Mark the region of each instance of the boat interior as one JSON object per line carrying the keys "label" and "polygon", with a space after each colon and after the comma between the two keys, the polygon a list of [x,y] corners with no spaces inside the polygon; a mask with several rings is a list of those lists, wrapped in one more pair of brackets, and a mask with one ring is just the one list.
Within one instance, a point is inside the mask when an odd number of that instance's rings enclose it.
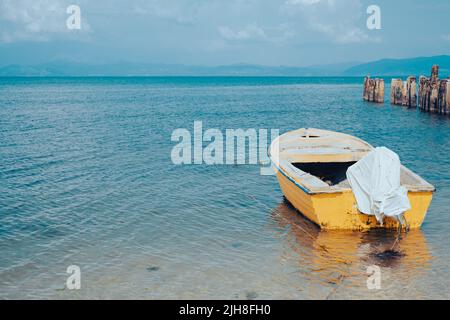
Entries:
{"label": "boat interior", "polygon": [[356,163],[356,160],[351,162],[342,162],[320,163],[293,163],[292,165],[303,172],[308,173],[318,178],[329,185],[338,185],[346,180],[346,172],[348,168],[352,165]]}
{"label": "boat interior", "polygon": [[[364,141],[352,136],[340,133],[316,129],[300,129],[280,136],[278,141],[279,155],[278,165],[283,172],[293,180],[311,193],[333,193],[346,191],[351,189],[346,177],[346,172],[349,167],[355,163],[373,149],[371,145]],[[417,175],[405,167],[401,165],[401,184],[406,187],[409,191],[434,191],[434,187]]]}

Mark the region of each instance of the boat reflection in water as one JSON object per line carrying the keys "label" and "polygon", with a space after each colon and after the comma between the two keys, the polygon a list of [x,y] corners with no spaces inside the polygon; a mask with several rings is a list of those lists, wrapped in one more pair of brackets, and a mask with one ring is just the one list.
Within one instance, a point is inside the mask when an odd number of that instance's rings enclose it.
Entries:
{"label": "boat reflection in water", "polygon": [[[431,266],[432,257],[428,249],[425,237],[421,230],[411,230],[407,235],[403,232],[398,240],[398,231],[386,229],[375,229],[362,232],[354,231],[324,231],[296,211],[285,199],[272,213],[272,218],[282,230],[286,230],[285,237],[287,245],[285,256],[298,260],[298,271],[294,271],[304,278],[312,297],[335,298],[400,298],[405,297],[414,298],[423,297],[427,293],[421,291],[420,279]],[[367,284],[369,266],[379,266],[381,271],[381,290],[369,290]],[[287,252],[292,251],[295,257]]]}

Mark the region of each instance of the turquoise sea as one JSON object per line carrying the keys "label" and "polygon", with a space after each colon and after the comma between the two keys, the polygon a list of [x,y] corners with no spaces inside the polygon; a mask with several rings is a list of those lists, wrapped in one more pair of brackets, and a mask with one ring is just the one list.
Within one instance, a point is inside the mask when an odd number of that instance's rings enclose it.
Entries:
{"label": "turquoise sea", "polygon": [[[359,299],[450,298],[450,211],[450,118],[396,106],[362,102],[362,78],[252,78],[216,77],[100,78],[0,78],[0,298],[123,299]],[[401,162],[438,188],[421,231],[412,231],[399,241],[397,255],[390,257],[378,254],[393,245],[396,233],[383,231],[359,232],[322,232],[302,217],[285,202],[275,177],[259,175],[259,165],[174,165],[171,160],[171,133],[178,128],[193,130],[194,121],[202,121],[204,129],[279,129],[281,133],[303,127],[312,127],[339,131],[358,136],[375,146],[385,146],[400,154]],[[66,289],[67,269],[72,264],[81,268],[81,290]],[[367,289],[367,267],[372,265],[381,267],[381,290]]]}

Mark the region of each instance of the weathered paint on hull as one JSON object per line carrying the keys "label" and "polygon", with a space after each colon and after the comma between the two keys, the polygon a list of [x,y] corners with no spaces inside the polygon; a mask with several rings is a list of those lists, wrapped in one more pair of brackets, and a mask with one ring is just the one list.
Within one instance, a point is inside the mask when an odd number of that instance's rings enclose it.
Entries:
{"label": "weathered paint on hull", "polygon": [[[398,222],[390,217],[385,218],[383,226],[379,225],[374,217],[360,213],[357,208],[355,197],[351,191],[339,192],[338,193],[310,194],[301,189],[284,175],[277,170],[277,177],[283,193],[289,202],[306,217],[318,225],[323,229],[335,230],[339,229],[344,230],[365,230],[375,228],[398,228]],[[422,191],[420,192],[408,192],[408,197],[411,204],[411,210],[405,212],[405,217],[411,229],[415,229],[420,228],[425,218],[429,206],[432,199],[432,191]]]}

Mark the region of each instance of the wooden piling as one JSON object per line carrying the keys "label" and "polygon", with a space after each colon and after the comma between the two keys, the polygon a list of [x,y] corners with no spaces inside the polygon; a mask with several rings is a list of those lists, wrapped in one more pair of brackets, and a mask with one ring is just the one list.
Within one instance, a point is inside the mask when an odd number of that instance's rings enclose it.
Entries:
{"label": "wooden piling", "polygon": [[450,77],[447,79],[439,80],[439,66],[435,65],[432,67],[430,79],[423,76],[420,77],[419,86],[419,95],[420,109],[424,110],[424,111],[442,114],[450,114]]}
{"label": "wooden piling", "polygon": [[417,78],[412,76],[407,78],[405,89],[406,89],[405,100],[406,100],[404,105],[409,106],[407,107],[412,107],[416,108],[417,106]]}
{"label": "wooden piling", "polygon": [[375,93],[374,102],[379,103],[384,103],[385,89],[384,79],[376,79],[375,82]]}
{"label": "wooden piling", "polygon": [[439,82],[438,104],[438,110],[437,112],[441,114],[449,114],[450,104],[450,80],[445,79],[440,81]]}
{"label": "wooden piling", "polygon": [[[400,79],[391,79],[391,85],[390,100],[391,104],[400,105],[416,108],[418,106],[424,111],[450,115],[450,77],[439,81],[439,66],[435,65],[432,68],[430,77],[420,76],[417,90],[417,78],[413,76],[408,77],[404,82]],[[364,80],[364,88],[363,99],[366,101],[384,103],[384,79],[371,79],[368,75]]]}
{"label": "wooden piling", "polygon": [[372,79],[371,80],[369,76],[366,76],[364,80],[364,86],[363,99],[366,101],[370,102],[383,103],[384,101],[385,89],[384,81],[385,80],[376,78],[377,79]]}
{"label": "wooden piling", "polygon": [[427,91],[428,79],[424,76],[420,76],[419,81],[419,103],[420,109],[425,110],[426,104],[427,106],[426,100],[427,102]]}
{"label": "wooden piling", "polygon": [[401,79],[392,79],[391,82],[390,102],[392,104],[400,104],[401,106],[403,99],[403,83]]}
{"label": "wooden piling", "polygon": [[431,91],[429,97],[429,111],[431,112],[438,113],[439,111],[439,85],[438,81],[435,81],[431,80],[430,83],[430,89]]}
{"label": "wooden piling", "polygon": [[423,76],[420,77],[420,85],[419,89],[420,95],[420,108],[425,111],[430,112],[439,112],[439,93],[438,74],[439,68],[436,64],[432,68],[430,79]]}
{"label": "wooden piling", "polygon": [[430,112],[435,112],[435,113],[439,112],[439,83],[438,78],[439,72],[439,68],[437,65],[433,65],[430,80],[430,89],[429,104],[429,108],[428,108]]}
{"label": "wooden piling", "polygon": [[434,65],[432,66],[431,79],[433,81],[437,81],[438,79],[439,71],[439,67],[438,65]]}
{"label": "wooden piling", "polygon": [[450,76],[447,81],[446,90],[446,114],[449,115],[450,115]]}
{"label": "wooden piling", "polygon": [[404,82],[400,79],[392,79],[391,84],[391,91],[390,100],[391,104],[400,105],[411,107],[417,107],[417,82],[415,77],[408,77],[407,81]]}
{"label": "wooden piling", "polygon": [[370,77],[368,76],[366,76],[364,80],[364,84],[363,99],[365,101],[369,101],[369,81]]}

